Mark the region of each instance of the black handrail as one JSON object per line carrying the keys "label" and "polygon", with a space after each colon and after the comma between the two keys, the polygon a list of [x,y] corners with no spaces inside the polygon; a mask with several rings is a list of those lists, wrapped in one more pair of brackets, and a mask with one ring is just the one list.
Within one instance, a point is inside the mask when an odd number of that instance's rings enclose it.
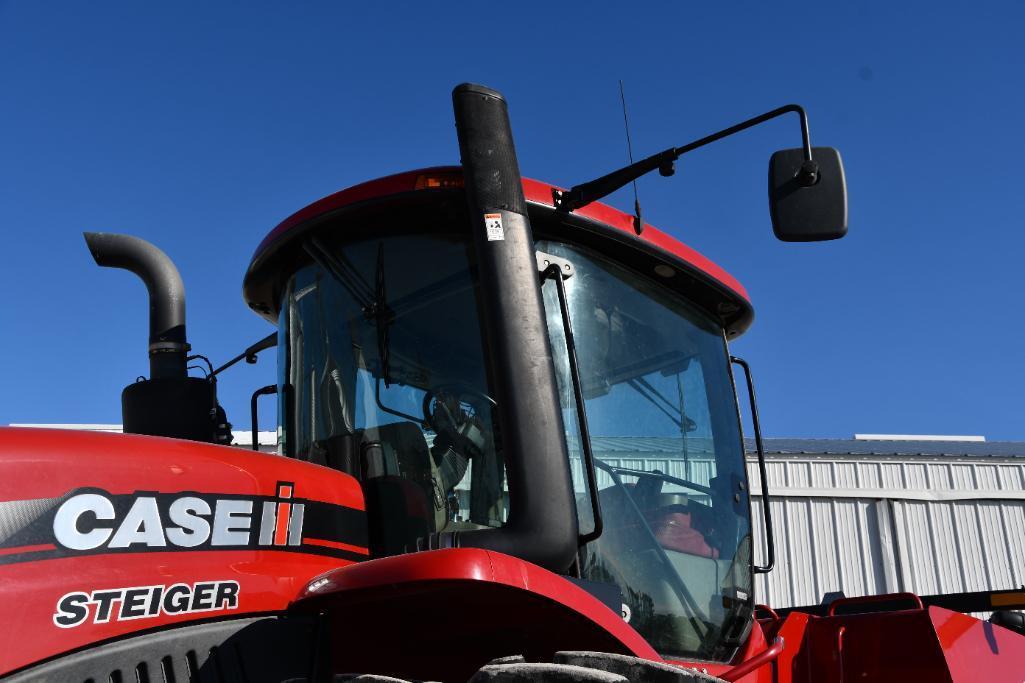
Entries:
{"label": "black handrail", "polygon": [[751,419],[754,433],[757,452],[762,493],[762,501],[767,551],[767,562],[765,566],[754,565],[752,568],[755,573],[768,573],[773,569],[775,561],[775,554],[773,530],[771,519],[771,511],[766,471],[765,458],[753,380],[749,364],[741,358],[731,355],[730,359],[732,363],[740,366],[744,371],[749,397],[749,403],[751,411]]}
{"label": "black handrail", "polygon": [[569,313],[562,268],[557,263],[553,263],[542,273],[545,278],[553,280],[556,284],[568,356],[568,362],[578,417],[578,423],[582,448],[584,471],[588,484],[592,510],[593,528],[589,533],[579,535],[579,542],[581,546],[601,536],[603,529],[603,523],[599,500],[597,480],[585,404],[579,371],[574,335]]}
{"label": "black handrail", "polygon": [[258,433],[258,409],[257,402],[259,397],[265,395],[275,394],[279,391],[277,385],[268,385],[258,389],[252,394],[251,401],[251,418],[252,440],[252,450],[256,451],[259,450]]}

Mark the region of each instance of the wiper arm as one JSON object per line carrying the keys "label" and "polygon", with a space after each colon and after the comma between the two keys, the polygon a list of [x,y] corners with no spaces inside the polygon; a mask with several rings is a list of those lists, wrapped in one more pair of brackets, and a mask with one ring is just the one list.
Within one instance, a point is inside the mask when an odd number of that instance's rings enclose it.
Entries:
{"label": "wiper arm", "polygon": [[277,332],[274,332],[257,342],[249,346],[240,354],[210,372],[210,376],[215,376],[244,359],[251,364],[255,364],[257,360],[257,354],[262,351],[277,345]]}
{"label": "wiper arm", "polygon": [[387,299],[384,266],[384,245],[382,241],[379,245],[375,278],[375,289],[373,302],[364,308],[364,314],[367,319],[375,322],[377,337],[377,348],[381,374],[386,388],[390,386],[389,351],[389,328],[395,317],[393,313],[387,304]]}
{"label": "wiper arm", "polygon": [[[663,413],[683,432],[693,431],[696,427],[696,423],[690,418],[680,411],[673,405],[656,389],[647,381],[642,378],[628,380],[627,384],[633,388],[643,397],[650,402]],[[668,409],[659,403],[656,398],[660,399],[665,405],[669,407]],[[671,410],[678,414],[675,414],[669,410]]]}
{"label": "wiper arm", "polygon": [[389,328],[395,318],[395,313],[387,306],[387,300],[384,267],[384,244],[379,242],[374,291],[372,290],[360,274],[344,255],[331,253],[315,236],[304,242],[303,247],[313,260],[347,291],[361,309],[365,318],[369,321],[373,321],[376,327],[377,349],[380,368],[386,387],[390,387],[389,348]]}
{"label": "wiper arm", "polygon": [[303,243],[303,248],[317,264],[335,279],[353,298],[364,311],[374,303],[374,294],[360,274],[343,255],[336,255],[327,250],[319,239],[314,236]]}
{"label": "wiper arm", "polygon": [[[642,470],[608,465],[603,462],[600,467],[614,473],[640,477],[651,477],[660,479],[665,482],[671,483],[695,490],[708,495],[714,495],[713,489],[694,482],[683,479],[664,473],[659,470]],[[596,464],[601,461],[596,460]]]}
{"label": "wiper arm", "polygon": [[627,384],[636,390],[635,391],[648,401],[669,418],[678,428],[683,429],[683,423],[674,415],[668,410],[656,401],[654,397],[648,394],[642,386],[635,380],[628,380]]}

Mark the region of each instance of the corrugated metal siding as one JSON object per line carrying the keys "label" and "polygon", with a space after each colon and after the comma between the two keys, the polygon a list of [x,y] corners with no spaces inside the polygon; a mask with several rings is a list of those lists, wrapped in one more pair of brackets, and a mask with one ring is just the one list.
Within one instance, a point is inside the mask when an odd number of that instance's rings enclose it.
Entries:
{"label": "corrugated metal siding", "polygon": [[[776,547],[776,567],[770,574],[756,576],[756,601],[778,607],[818,604],[826,593],[841,591],[849,597],[907,590],[922,595],[941,593],[1016,588],[1025,585],[1025,457],[977,454],[969,455],[846,453],[790,453],[768,453],[766,466]],[[715,471],[708,444],[694,438],[688,459],[681,458],[681,440],[667,438],[599,437],[594,440],[595,454],[610,465],[660,471],[707,486]],[[760,495],[752,496],[752,511],[757,563],[764,564],[764,524]],[[756,460],[747,460],[752,494],[761,493],[761,484]],[[585,490],[582,466],[578,456],[570,460],[579,492]],[[598,484],[601,489],[612,484],[606,472],[598,471]],[[830,445],[833,441],[794,441],[795,446]],[[1003,444],[1003,450],[1021,452],[1022,444]],[[987,444],[969,444],[980,452]]]}
{"label": "corrugated metal siding", "polygon": [[[924,595],[939,593],[1014,588],[1025,584],[1025,462],[969,459],[950,457],[918,462],[889,457],[855,456],[806,457],[768,456],[767,468],[776,550],[776,570],[755,580],[757,600],[780,607],[819,603],[824,593],[838,591],[854,596],[905,590]],[[759,560],[763,559],[761,499],[755,497],[753,509]],[[748,461],[753,493],[761,490],[756,463]]]}

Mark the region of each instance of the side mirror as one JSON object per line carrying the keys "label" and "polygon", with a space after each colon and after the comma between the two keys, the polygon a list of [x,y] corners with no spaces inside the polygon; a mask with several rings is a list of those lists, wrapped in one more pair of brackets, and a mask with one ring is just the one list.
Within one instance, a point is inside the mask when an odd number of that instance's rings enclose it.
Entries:
{"label": "side mirror", "polygon": [[841,238],[847,234],[847,198],[843,166],[838,150],[828,147],[813,147],[811,162],[806,162],[803,148],[776,151],[769,161],[769,202],[773,231],[778,239],[789,242],[822,241]]}

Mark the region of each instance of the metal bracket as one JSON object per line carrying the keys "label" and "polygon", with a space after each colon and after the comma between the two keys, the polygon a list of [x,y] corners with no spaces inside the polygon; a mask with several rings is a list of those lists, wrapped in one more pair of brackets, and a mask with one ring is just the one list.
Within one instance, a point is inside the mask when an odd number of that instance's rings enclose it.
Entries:
{"label": "metal bracket", "polygon": [[553,264],[557,266],[564,280],[572,277],[575,272],[575,268],[569,260],[551,255],[541,251],[537,251],[536,256],[538,272],[543,275],[547,273]]}
{"label": "metal bracket", "polygon": [[553,188],[552,192],[553,202],[554,207],[558,210],[563,209],[567,198],[567,192],[562,190]]}

